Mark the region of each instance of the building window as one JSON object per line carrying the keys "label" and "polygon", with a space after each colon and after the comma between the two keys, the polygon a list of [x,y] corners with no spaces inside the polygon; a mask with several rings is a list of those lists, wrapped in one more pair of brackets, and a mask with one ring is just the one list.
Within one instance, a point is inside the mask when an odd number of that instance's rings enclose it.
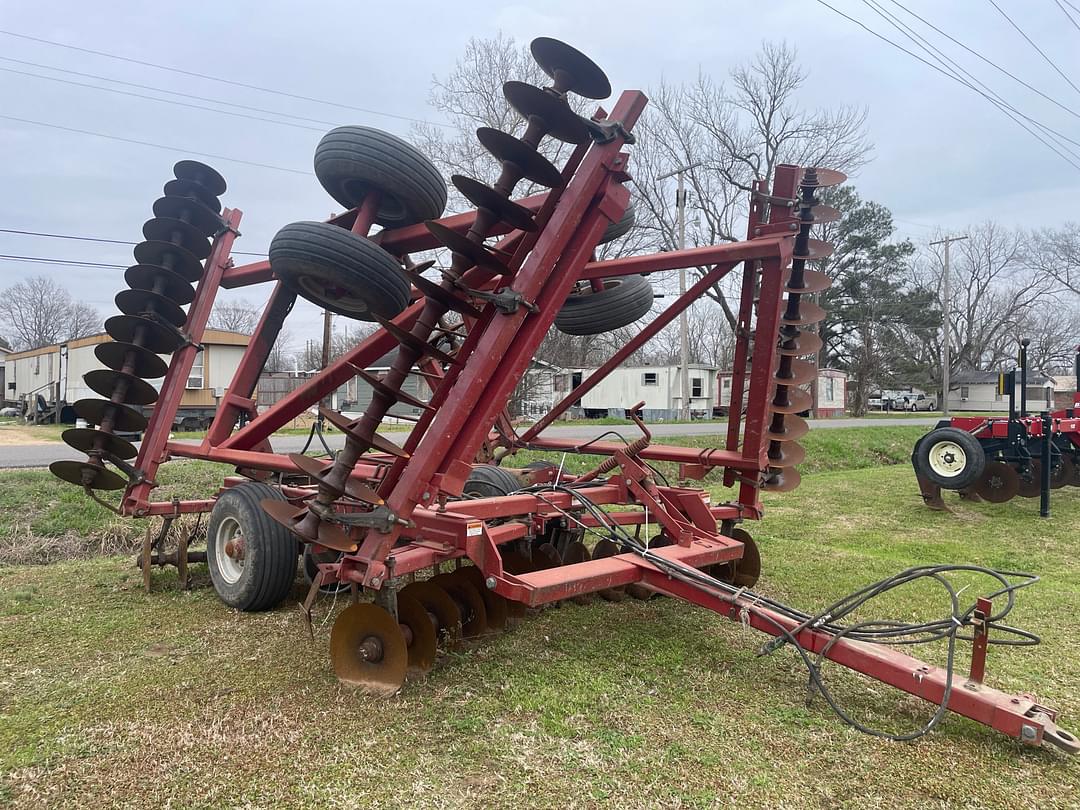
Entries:
{"label": "building window", "polygon": [[644,372],[642,376],[642,385],[647,386],[656,386],[659,384],[657,372]]}
{"label": "building window", "polygon": [[727,389],[731,388],[732,381],[730,377],[725,377],[722,381],[723,388]]}
{"label": "building window", "polygon": [[200,389],[204,388],[204,352],[198,352],[195,356],[191,369],[188,376],[186,387],[188,389]]}
{"label": "building window", "polygon": [[827,377],[825,380],[825,397],[826,401],[831,402],[835,399],[835,378],[831,377]]}
{"label": "building window", "polygon": [[691,398],[701,398],[704,396],[703,391],[703,382],[702,378],[691,378]]}
{"label": "building window", "polygon": [[960,395],[962,400],[968,399],[970,394],[969,386],[961,386],[960,391]]}

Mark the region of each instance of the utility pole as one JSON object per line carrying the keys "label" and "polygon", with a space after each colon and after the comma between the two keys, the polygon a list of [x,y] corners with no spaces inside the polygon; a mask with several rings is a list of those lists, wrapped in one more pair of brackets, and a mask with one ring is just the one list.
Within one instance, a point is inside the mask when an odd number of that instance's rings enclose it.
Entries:
{"label": "utility pole", "polygon": [[[685,307],[680,313],[680,383],[681,399],[680,418],[685,421],[689,421],[691,416],[689,377],[689,346],[687,309]],[[685,166],[681,166],[656,178],[662,180],[676,175],[677,180],[677,193],[676,198],[678,241],[678,250],[685,250],[685,222],[686,192],[684,186],[684,173],[702,164],[700,160]],[[685,295],[687,288],[686,268],[680,268],[679,273],[679,289],[680,297]]]}
{"label": "utility pole", "polygon": [[950,381],[950,343],[949,320],[950,298],[950,246],[952,242],[964,240],[970,238],[966,236],[946,237],[940,240],[928,243],[932,246],[944,244],[943,310],[942,316],[943,322],[942,380],[942,396],[941,405],[943,416],[950,416],[948,400]]}

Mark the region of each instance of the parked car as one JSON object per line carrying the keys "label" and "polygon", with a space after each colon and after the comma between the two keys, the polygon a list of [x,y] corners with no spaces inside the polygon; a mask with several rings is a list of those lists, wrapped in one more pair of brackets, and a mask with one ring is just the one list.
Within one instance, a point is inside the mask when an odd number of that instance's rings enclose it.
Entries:
{"label": "parked car", "polygon": [[920,393],[917,397],[908,402],[908,409],[912,411],[935,411],[938,409],[936,401],[932,396],[928,396]]}

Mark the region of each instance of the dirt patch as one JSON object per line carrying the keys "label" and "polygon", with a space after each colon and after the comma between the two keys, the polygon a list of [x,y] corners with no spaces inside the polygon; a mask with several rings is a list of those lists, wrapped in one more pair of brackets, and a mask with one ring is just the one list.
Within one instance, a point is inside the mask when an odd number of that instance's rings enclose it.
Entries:
{"label": "dirt patch", "polygon": [[0,429],[0,446],[27,445],[39,445],[52,443],[55,439],[41,434],[39,429],[30,426],[12,425],[2,425]]}

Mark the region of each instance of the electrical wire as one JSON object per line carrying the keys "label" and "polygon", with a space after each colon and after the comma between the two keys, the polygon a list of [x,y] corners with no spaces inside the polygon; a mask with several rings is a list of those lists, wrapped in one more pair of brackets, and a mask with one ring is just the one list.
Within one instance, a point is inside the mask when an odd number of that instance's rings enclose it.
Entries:
{"label": "electrical wire", "polygon": [[448,124],[346,104],[339,102],[289,92],[160,64],[106,52],[54,41],[6,30],[0,30],[0,34],[25,40],[85,53],[210,81],[299,100],[416,123],[451,128]]}
{"label": "electrical wire", "polygon": [[[18,229],[0,228],[0,233],[38,237],[97,243],[133,246],[140,243],[132,241],[74,235],[32,231]],[[231,251],[231,255],[244,255],[260,257],[267,257],[266,253],[238,251]]]}
{"label": "electrical wire", "polygon": [[47,264],[81,267],[124,269],[129,265],[70,260],[55,258],[15,255],[0,254],[0,260],[14,261]]}
{"label": "electrical wire", "polygon": [[1060,8],[1063,13],[1069,20],[1072,25],[1080,31],[1080,24],[1078,24],[1076,20],[1059,0],[1055,0],[1056,5]]}
{"label": "electrical wire", "polygon": [[1080,93],[1080,89],[1058,66],[1014,21],[994,0],[987,0],[1031,46],[1077,93]]}

